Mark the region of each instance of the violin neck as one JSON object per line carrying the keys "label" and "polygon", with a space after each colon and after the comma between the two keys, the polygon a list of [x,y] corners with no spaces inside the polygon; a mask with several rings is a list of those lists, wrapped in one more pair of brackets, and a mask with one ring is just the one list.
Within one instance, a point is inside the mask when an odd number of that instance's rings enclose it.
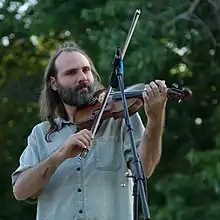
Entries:
{"label": "violin neck", "polygon": [[[137,90],[135,91],[125,91],[125,97],[127,98],[131,98],[142,97],[143,90]],[[111,96],[112,100],[122,100],[121,92],[114,92]]]}

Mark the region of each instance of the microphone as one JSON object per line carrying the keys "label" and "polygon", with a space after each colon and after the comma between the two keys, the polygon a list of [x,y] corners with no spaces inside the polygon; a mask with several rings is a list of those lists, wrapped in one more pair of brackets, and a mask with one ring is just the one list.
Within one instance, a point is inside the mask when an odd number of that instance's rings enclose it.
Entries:
{"label": "microphone", "polygon": [[110,86],[113,88],[117,88],[119,86],[118,81],[117,75],[117,71],[122,71],[120,70],[121,68],[121,51],[119,47],[116,50],[115,57],[114,55],[114,60],[112,64],[113,67],[112,70],[110,78]]}

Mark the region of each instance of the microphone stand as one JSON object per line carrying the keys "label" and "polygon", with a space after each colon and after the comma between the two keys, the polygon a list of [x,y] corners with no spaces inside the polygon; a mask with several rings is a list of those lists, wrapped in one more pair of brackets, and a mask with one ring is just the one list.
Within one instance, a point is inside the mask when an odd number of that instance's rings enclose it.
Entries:
{"label": "microphone stand", "polygon": [[[134,171],[134,175],[130,176],[126,174],[126,177],[130,177],[134,179],[134,185],[133,190],[134,202],[133,206],[134,212],[134,220],[138,220],[138,197],[140,191],[140,197],[142,206],[142,210],[144,218],[144,220],[150,220],[150,215],[144,188],[144,179],[146,182],[142,169],[141,162],[138,156],[134,140],[133,129],[130,119],[124,90],[123,71],[123,59],[129,43],[130,41],[140,14],[140,10],[136,10],[135,14],[134,14],[132,22],[122,52],[120,48],[117,48],[115,56],[113,63],[113,68],[110,77],[110,83],[106,91],[106,93],[100,109],[94,120],[91,130],[94,137],[99,127],[100,122],[111,92],[113,88],[117,88],[119,86],[122,98],[124,113],[125,122],[129,132],[132,148],[133,157]],[[80,162],[82,158],[86,158],[89,151],[87,150],[83,150],[78,159]]]}
{"label": "microphone stand", "polygon": [[139,193],[140,191],[140,196],[144,220],[150,220],[150,215],[147,201],[144,186],[145,186],[145,179],[142,168],[141,162],[139,158],[135,144],[133,131],[134,132],[132,124],[130,120],[129,112],[128,110],[126,98],[124,90],[124,81],[123,77],[124,71],[123,59],[122,58],[121,49],[118,47],[115,54],[115,58],[113,64],[113,69],[110,80],[110,84],[112,88],[115,88],[119,86],[120,92],[121,94],[124,111],[124,117],[127,128],[127,130],[129,133],[132,148],[133,158],[134,169],[133,170],[134,174],[132,176],[126,175],[129,178],[133,178],[134,180],[133,192],[134,200],[133,209],[134,220],[138,220],[138,201]]}

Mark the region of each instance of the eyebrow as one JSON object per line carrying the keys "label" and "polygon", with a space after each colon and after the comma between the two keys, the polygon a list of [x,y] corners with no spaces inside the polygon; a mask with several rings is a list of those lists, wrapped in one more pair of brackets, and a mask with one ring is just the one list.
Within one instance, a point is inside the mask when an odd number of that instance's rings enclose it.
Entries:
{"label": "eyebrow", "polygon": [[71,68],[70,69],[66,69],[66,70],[62,72],[65,73],[72,71],[77,70],[77,68]]}
{"label": "eyebrow", "polygon": [[86,65],[80,68],[71,68],[64,71],[62,72],[65,73],[69,73],[67,72],[78,70],[82,68],[90,68],[91,70],[91,66]]}

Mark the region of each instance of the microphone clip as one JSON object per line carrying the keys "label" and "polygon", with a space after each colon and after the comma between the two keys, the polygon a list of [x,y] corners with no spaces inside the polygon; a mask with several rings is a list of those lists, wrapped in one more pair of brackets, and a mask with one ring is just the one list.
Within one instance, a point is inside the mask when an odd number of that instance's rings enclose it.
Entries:
{"label": "microphone clip", "polygon": [[118,82],[118,78],[116,78],[120,75],[123,75],[123,61],[120,47],[119,46],[116,50],[113,63],[112,64],[112,70],[110,78],[110,86],[113,88],[117,88],[119,86]]}

